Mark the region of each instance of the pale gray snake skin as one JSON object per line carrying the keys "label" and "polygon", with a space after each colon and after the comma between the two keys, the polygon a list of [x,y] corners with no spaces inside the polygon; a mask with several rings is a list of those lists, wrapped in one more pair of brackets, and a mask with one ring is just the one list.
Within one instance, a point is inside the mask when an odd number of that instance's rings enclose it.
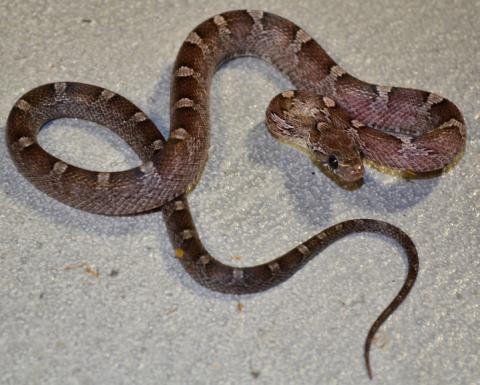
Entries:
{"label": "pale gray snake skin", "polygon": [[[292,22],[267,12],[242,10],[227,12],[208,19],[193,30],[181,46],[172,73],[170,137],[166,142],[149,118],[133,104],[118,94],[97,86],[68,82],[47,84],[31,90],[20,98],[11,110],[7,125],[7,142],[11,156],[19,171],[39,189],[65,204],[94,213],[112,215],[123,215],[149,211],[161,207],[177,258],[192,277],[200,284],[216,291],[239,294],[259,292],[285,281],[323,249],[348,234],[360,232],[375,232],[396,240],[403,249],[408,260],[408,271],[403,285],[398,294],[372,325],[365,342],[364,353],[368,375],[372,376],[369,358],[370,347],[376,331],[404,300],[415,282],[419,265],[415,245],[405,233],[391,224],[372,219],[354,219],[331,226],[283,255],[265,264],[242,268],[225,265],[211,256],[201,243],[191,216],[185,194],[198,180],[206,162],[209,145],[209,91],[211,80],[218,67],[227,60],[240,56],[253,56],[265,59],[288,77],[299,91],[284,91],[272,100],[266,114],[267,126],[273,136],[302,148],[318,163],[326,167],[341,180],[351,183],[362,179],[364,173],[363,158],[382,166],[418,174],[442,169],[457,159],[464,149],[466,140],[466,128],[461,112],[453,103],[438,95],[419,90],[373,85],[358,80],[339,67],[308,34]],[[78,118],[96,122],[109,128],[125,140],[143,161],[141,166],[121,172],[95,172],[72,166],[44,151],[37,141],[37,133],[47,122],[59,118]]]}

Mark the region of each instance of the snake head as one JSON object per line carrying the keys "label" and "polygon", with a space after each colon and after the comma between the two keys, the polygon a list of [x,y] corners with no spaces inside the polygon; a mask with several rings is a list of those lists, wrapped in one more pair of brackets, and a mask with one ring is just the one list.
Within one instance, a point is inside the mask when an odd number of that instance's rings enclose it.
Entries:
{"label": "snake head", "polygon": [[272,135],[278,139],[287,143],[292,144],[304,150],[312,157],[313,161],[327,168],[342,181],[349,183],[356,182],[362,179],[364,174],[364,168],[360,152],[354,140],[348,133],[349,121],[345,116],[345,112],[337,107],[332,99],[323,97],[306,91],[285,91],[277,96],[271,101],[266,114],[267,127]]}
{"label": "snake head", "polygon": [[336,127],[330,123],[322,121],[317,124],[316,129],[311,131],[308,143],[309,148],[315,161],[325,166],[334,174],[343,181],[349,183],[356,182],[362,179],[364,175],[364,168],[362,159],[354,141],[342,128]]}

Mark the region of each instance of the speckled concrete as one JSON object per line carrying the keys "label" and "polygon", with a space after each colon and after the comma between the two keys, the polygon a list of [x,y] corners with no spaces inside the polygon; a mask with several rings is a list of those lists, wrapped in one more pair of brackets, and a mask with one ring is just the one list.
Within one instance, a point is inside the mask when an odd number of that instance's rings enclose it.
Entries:
{"label": "speckled concrete", "polygon": [[[51,81],[72,80],[101,85],[127,96],[154,119],[164,133],[168,133],[169,74],[178,48],[190,29],[206,18],[227,9],[261,7],[294,20],[319,41],[343,68],[366,81],[422,88],[434,91],[456,102],[465,114],[470,137],[464,158],[449,173],[434,179],[406,181],[368,168],[364,186],[355,192],[341,190],[298,152],[271,139],[262,121],[269,99],[291,85],[273,68],[253,58],[229,62],[214,78],[212,101],[212,144],[209,163],[190,200],[200,233],[210,251],[228,263],[253,264],[271,259],[325,227],[347,218],[368,217],[386,220],[404,229],[414,240],[420,253],[421,271],[410,297],[380,331],[371,353],[375,378],[371,383],[365,373],[362,354],[364,338],[371,323],[399,289],[406,267],[399,248],[381,237],[368,235],[354,236],[336,243],[284,284],[264,293],[242,297],[220,295],[197,286],[175,261],[160,214],[114,218],[98,216],[71,209],[38,192],[17,173],[8,156],[3,134],[0,138],[0,384],[16,384],[480,384],[479,232],[480,202],[479,76],[480,1],[405,1],[388,7],[381,1],[189,1],[29,1],[0,3],[0,126],[4,129],[9,109],[20,95],[37,85]],[[139,163],[122,142],[91,124],[73,121],[53,123],[42,135],[43,146],[68,161],[94,169],[119,170]]]}

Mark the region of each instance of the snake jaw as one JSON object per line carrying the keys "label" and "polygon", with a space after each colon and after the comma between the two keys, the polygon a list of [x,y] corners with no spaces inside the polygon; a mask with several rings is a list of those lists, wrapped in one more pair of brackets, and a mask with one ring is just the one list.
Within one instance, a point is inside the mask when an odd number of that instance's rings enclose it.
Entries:
{"label": "snake jaw", "polygon": [[349,162],[345,162],[339,165],[339,167],[335,170],[332,171],[343,181],[351,183],[352,182],[356,182],[362,179],[364,175],[364,167],[362,162],[360,160],[360,163],[356,162],[353,164]]}

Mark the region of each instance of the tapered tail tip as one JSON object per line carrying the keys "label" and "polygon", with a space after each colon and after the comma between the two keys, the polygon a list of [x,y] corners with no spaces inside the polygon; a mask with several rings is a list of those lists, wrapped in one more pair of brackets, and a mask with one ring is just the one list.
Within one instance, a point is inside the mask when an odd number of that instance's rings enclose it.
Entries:
{"label": "tapered tail tip", "polygon": [[365,355],[365,364],[368,376],[371,381],[373,379],[373,375],[372,370],[370,364],[369,356],[368,351]]}

